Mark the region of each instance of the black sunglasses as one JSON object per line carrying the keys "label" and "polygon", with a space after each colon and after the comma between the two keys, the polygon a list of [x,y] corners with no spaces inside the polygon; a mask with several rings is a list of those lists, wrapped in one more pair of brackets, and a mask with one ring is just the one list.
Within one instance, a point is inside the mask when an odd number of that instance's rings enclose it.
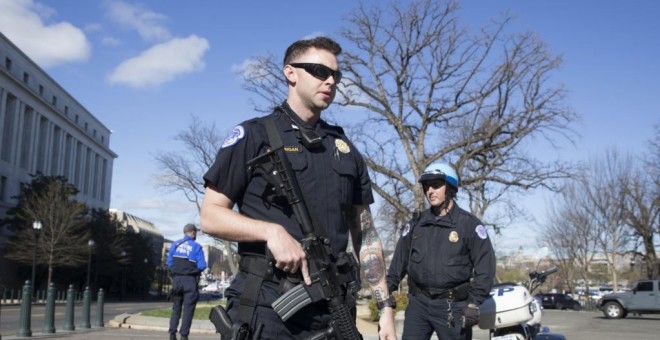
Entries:
{"label": "black sunglasses", "polygon": [[440,188],[445,185],[445,181],[441,180],[429,180],[431,181],[426,181],[422,183],[422,184],[424,191],[427,191],[429,187],[434,188],[432,189],[436,190]]}
{"label": "black sunglasses", "polygon": [[313,63],[291,63],[290,66],[297,68],[302,68],[311,75],[318,79],[323,80],[328,79],[331,75],[334,79],[335,83],[339,83],[342,77],[341,71],[337,70],[333,70],[325,65]]}

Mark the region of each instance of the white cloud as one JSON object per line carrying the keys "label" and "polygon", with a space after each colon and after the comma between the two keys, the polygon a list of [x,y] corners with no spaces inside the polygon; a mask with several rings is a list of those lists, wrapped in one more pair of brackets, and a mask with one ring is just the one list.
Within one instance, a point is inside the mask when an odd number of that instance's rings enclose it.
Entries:
{"label": "white cloud", "polygon": [[108,77],[108,81],[112,84],[124,84],[136,88],[141,88],[161,85],[172,80],[178,76],[203,70],[205,66],[203,59],[205,52],[210,48],[208,41],[195,35],[184,38],[176,38],[154,46],[143,52],[139,56],[123,61]]}
{"label": "white cloud", "polygon": [[123,26],[136,30],[143,40],[150,41],[163,41],[169,39],[171,36],[167,28],[161,24],[168,19],[165,15],[152,11],[140,5],[117,1],[109,3],[109,10],[108,14],[109,18]]}
{"label": "white cloud", "polygon": [[0,31],[40,66],[45,68],[68,62],[87,60],[91,53],[91,46],[82,30],[67,22],[49,23],[45,22],[56,15],[54,10],[31,0],[0,0]]}

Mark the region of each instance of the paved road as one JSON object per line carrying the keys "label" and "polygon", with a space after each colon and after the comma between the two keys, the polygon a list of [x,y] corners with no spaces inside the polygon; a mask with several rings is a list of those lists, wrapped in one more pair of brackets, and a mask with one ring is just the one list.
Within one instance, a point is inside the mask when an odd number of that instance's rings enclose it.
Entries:
{"label": "paved road", "polygon": [[[562,334],[571,340],[590,340],[594,339],[605,340],[633,339],[640,340],[656,340],[660,338],[660,315],[649,315],[642,317],[628,317],[624,319],[616,320],[604,319],[601,312],[583,312],[546,310],[543,317],[543,324],[550,327],[551,331]],[[119,327],[94,328],[90,330],[77,330],[73,332],[65,332],[58,329],[57,334],[44,336],[38,331],[33,330],[33,339],[56,339],[60,338],[73,339],[113,340],[122,339],[149,340],[163,339],[167,338],[166,328],[162,328],[164,320],[158,320],[150,325],[142,325],[144,329],[138,329],[136,325],[131,326],[128,321]],[[206,320],[199,320],[202,327],[197,332],[191,333],[190,338],[196,340],[219,339],[219,335],[209,332]],[[366,340],[378,340],[375,332],[376,326],[372,323],[361,320],[357,325]],[[474,328],[474,340],[488,340],[488,331]],[[15,331],[7,335],[2,333],[2,340],[10,340],[27,339],[16,337]],[[121,317],[109,316],[107,324],[112,324]],[[127,319],[140,323],[141,318],[132,316]],[[155,326],[156,322],[161,326]]]}
{"label": "paved road", "polygon": [[[623,339],[638,340],[656,340],[660,339],[660,315],[646,315],[642,317],[628,317],[624,319],[613,320],[604,318],[601,312],[597,312],[549,310],[545,310],[542,321],[543,325],[548,326],[552,332],[561,334],[570,340],[619,340]],[[488,332],[483,330],[476,330],[473,338],[483,340],[488,338]]]}

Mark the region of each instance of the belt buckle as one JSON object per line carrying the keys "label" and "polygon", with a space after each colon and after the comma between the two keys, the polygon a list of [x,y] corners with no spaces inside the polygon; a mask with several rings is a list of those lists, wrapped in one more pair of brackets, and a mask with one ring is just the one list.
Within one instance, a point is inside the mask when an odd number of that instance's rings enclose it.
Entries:
{"label": "belt buckle", "polygon": [[447,294],[447,298],[451,300],[455,299],[454,298],[455,293],[453,289],[451,290],[449,290]]}

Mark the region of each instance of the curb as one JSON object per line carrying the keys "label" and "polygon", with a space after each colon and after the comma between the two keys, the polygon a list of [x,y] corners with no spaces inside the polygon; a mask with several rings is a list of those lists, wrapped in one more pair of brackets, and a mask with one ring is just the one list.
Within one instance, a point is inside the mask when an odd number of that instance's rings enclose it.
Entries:
{"label": "curb", "polygon": [[[124,328],[140,330],[146,330],[168,332],[169,330],[169,319],[167,318],[142,316],[137,314],[120,314],[112,320],[108,322],[108,325],[112,327]],[[215,327],[209,322],[198,320],[193,320],[190,331],[190,333],[197,334],[216,334]]]}

